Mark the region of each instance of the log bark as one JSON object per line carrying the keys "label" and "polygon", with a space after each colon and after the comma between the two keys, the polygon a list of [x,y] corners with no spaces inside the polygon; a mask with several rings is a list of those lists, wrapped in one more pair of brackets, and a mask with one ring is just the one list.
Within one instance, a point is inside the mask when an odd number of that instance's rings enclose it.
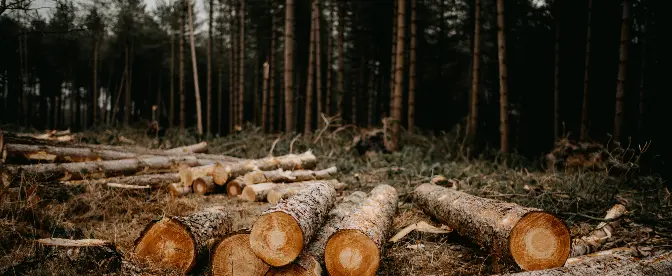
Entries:
{"label": "log bark", "polygon": [[180,184],[182,183],[173,183],[168,186],[168,188],[169,192],[173,198],[175,198],[185,196],[192,193],[192,187],[190,186],[184,186]]}
{"label": "log bark", "polygon": [[384,243],[393,219],[397,209],[398,197],[396,190],[391,186],[383,184],[373,189],[368,197],[348,216],[336,227],[338,231],[329,237],[325,247],[324,260],[326,268],[330,275],[375,275],[379,267]]}
{"label": "log bark", "polygon": [[[8,144],[24,144],[45,145],[64,146],[69,145],[73,145],[72,140],[65,141],[40,139],[36,138],[31,135],[27,135],[19,133],[8,132],[4,131],[4,132],[0,134],[2,138],[0,142],[0,146]],[[0,147],[1,148],[5,147]]]}
{"label": "log bark", "polygon": [[255,254],[271,266],[284,266],[294,261],[313,236],[317,232],[329,210],[335,202],[336,192],[334,188],[326,183],[321,183],[312,186],[287,200],[279,203],[262,214],[260,218],[256,220],[252,228],[250,239],[251,247]]}
{"label": "log bark", "polygon": [[483,247],[489,249],[498,257],[508,262],[514,262],[521,268],[525,270],[535,270],[551,268],[562,266],[567,259],[570,252],[570,236],[568,228],[563,222],[552,215],[535,208],[527,208],[511,203],[477,197],[452,189],[430,184],[424,184],[416,187],[414,201],[426,214],[431,215],[455,230],[461,235],[469,238]]}
{"label": "log bark", "polygon": [[254,254],[250,247],[250,242],[249,233],[241,233],[232,235],[223,239],[214,246],[211,261],[211,271],[213,276],[225,275],[228,276],[257,276],[265,275],[270,267]]}
{"label": "log bark", "polygon": [[317,171],[309,170],[302,170],[286,171],[282,169],[267,171],[256,170],[245,174],[244,179],[246,185],[250,185],[259,183],[274,182],[297,182],[315,180],[331,179],[338,171],[335,166],[327,169]]}
{"label": "log bark", "polygon": [[271,183],[260,183],[255,185],[246,185],[239,197],[244,200],[251,202],[261,202],[266,201],[267,193],[272,189],[283,184]]}
{"label": "log bark", "polygon": [[230,181],[226,184],[226,187],[227,195],[231,197],[240,195],[246,186],[244,182],[243,177],[237,177],[237,178]]}
{"label": "log bark", "polygon": [[69,185],[104,185],[108,183],[114,183],[132,185],[147,185],[152,187],[153,189],[165,186],[171,183],[174,183],[180,181],[178,173],[164,173],[160,174],[153,174],[130,176],[126,176],[100,179],[82,180],[63,181],[62,184]]}
{"label": "log bark", "polygon": [[[302,182],[297,182],[293,183],[276,185],[268,191],[266,197],[266,201],[274,205],[278,203],[282,199],[287,199],[299,193],[304,189],[308,188],[308,186],[322,181],[304,181]],[[339,182],[336,180],[327,180],[326,182],[333,186],[337,192],[344,190],[347,186],[347,184]]]}
{"label": "log bark", "polygon": [[2,182],[6,185],[19,181],[21,177],[29,177],[39,182],[41,181],[91,179],[107,178],[119,175],[144,174],[151,172],[173,172],[177,171],[184,166],[197,166],[213,162],[210,160],[200,160],[192,156],[144,156],[138,158],[118,160],[55,164],[56,163],[15,166],[8,166],[2,173]]}
{"label": "log bark", "polygon": [[276,157],[269,157],[260,159],[239,161],[234,163],[224,164],[215,168],[213,175],[215,179],[215,183],[219,185],[223,185],[230,179],[234,179],[251,171],[258,170],[264,171],[278,169],[288,170],[311,169],[315,167],[317,160],[310,150],[301,154],[292,154]]}
{"label": "log bark", "polygon": [[97,274],[104,273],[113,273],[117,271],[121,268],[122,256],[117,250],[113,243],[104,240],[94,239],[88,239],[76,240],[56,238],[47,238],[45,239],[40,239],[36,241],[37,247],[36,255],[42,260],[55,261],[70,264],[78,273],[93,273]]}
{"label": "log bark", "polygon": [[664,276],[669,275],[672,270],[672,251],[658,256],[641,260],[629,257],[614,255],[601,255],[579,263],[565,267],[550,269],[517,273],[507,275],[526,276],[582,276],[589,275],[620,276],[624,275],[633,276]]}
{"label": "log bark", "polygon": [[207,152],[208,148],[207,147],[207,142],[202,142],[197,144],[180,147],[175,148],[167,150],[165,150],[166,153],[171,154],[183,154],[202,153]]}
{"label": "log bark", "polygon": [[[608,241],[618,226],[618,221],[612,221],[608,223],[601,222],[589,235],[572,240],[572,249],[569,257],[575,257],[598,251],[602,245]],[[613,220],[617,219],[626,213],[627,211],[624,205],[616,204],[608,211],[604,219],[607,220]]]}
{"label": "log bark", "polygon": [[137,259],[149,261],[163,267],[176,269],[184,273],[190,272],[194,267],[198,258],[206,257],[215,240],[230,231],[232,226],[232,220],[228,213],[224,212],[223,207],[212,207],[184,217],[175,216],[167,217],[152,222],[141,232],[140,236],[135,242],[134,254]]}
{"label": "log bark", "polygon": [[332,209],[327,216],[324,223],[309,245],[301,254],[295,262],[286,266],[271,269],[267,275],[293,275],[320,276],[324,274],[324,254],[326,244],[330,236],[337,232],[337,228],[343,219],[353,214],[354,210],[366,199],[367,194],[361,191],[357,191],[345,197],[344,196],[343,200]]}
{"label": "log bark", "polygon": [[200,195],[205,195],[214,192],[216,186],[215,184],[212,176],[205,176],[197,179],[193,181],[192,188],[193,192]]}

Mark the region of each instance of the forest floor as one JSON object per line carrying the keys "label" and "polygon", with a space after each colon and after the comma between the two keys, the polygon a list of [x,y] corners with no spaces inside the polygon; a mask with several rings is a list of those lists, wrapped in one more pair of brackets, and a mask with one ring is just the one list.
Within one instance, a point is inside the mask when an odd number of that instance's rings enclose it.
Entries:
{"label": "forest floor", "polygon": [[[358,131],[351,128],[340,131],[323,133],[315,144],[310,140],[299,137],[261,134],[258,129],[251,128],[232,136],[208,138],[209,152],[245,158],[258,158],[267,156],[275,140],[274,155],[288,154],[293,140],[292,151],[298,153],[311,149],[318,159],[318,168],[337,166],[339,170],[338,180],[350,184],[345,193],[361,190],[367,192],[380,182],[392,185],[399,193],[400,204],[390,235],[413,223],[425,221],[438,227],[442,224],[426,215],[412,204],[411,193],[415,187],[430,180],[432,176],[440,174],[456,183],[460,190],[479,196],[514,202],[525,206],[541,208],[562,218],[570,228],[572,237],[579,237],[589,233],[606,211],[616,203],[624,204],[630,211],[605,247],[637,246],[645,254],[653,254],[660,250],[672,250],[672,206],[669,193],[659,177],[644,175],[628,177],[609,176],[604,172],[546,172],[521,158],[466,158],[461,152],[463,140],[449,134],[436,136],[404,134],[401,151],[389,154],[378,153],[361,155],[349,147]],[[130,256],[134,243],[140,232],[151,220],[166,215],[184,215],[212,205],[226,205],[236,217],[236,228],[250,227],[258,215],[268,207],[268,203],[251,203],[219,194],[207,196],[191,195],[173,200],[166,191],[154,191],[149,195],[90,186],[76,193],[69,192],[59,200],[34,202],[0,200],[0,274],[13,275],[22,262],[30,265],[30,275],[72,275],[72,269],[55,264],[30,261],[34,254],[33,239],[50,237],[103,239],[113,241],[125,256]],[[413,232],[396,243],[386,243],[382,263],[377,275],[485,275],[504,272],[515,272],[513,268],[496,265],[488,251],[455,234],[433,234]],[[123,135],[143,146],[157,147],[141,128],[118,130],[96,130],[82,133],[83,142],[109,144],[115,135]],[[170,130],[166,136],[164,148],[196,143],[196,138],[181,138]]]}

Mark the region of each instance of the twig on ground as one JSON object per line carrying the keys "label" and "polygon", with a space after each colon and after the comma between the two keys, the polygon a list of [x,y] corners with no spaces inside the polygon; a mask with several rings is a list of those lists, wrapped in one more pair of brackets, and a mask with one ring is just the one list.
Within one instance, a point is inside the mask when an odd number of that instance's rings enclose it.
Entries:
{"label": "twig on ground", "polygon": [[325,117],[323,113],[320,114],[325,123],[325,124],[316,137],[313,141],[313,144],[316,144],[319,140],[324,132],[328,129],[331,123],[331,120]]}
{"label": "twig on ground", "polygon": [[281,134],[279,137],[278,135],[278,139],[277,137],[272,144],[272,145],[269,152],[269,157],[272,157],[273,156],[273,152],[276,145],[280,140],[281,140],[282,136]]}
{"label": "twig on ground", "polygon": [[621,218],[622,217],[620,217],[613,219],[608,219],[596,217],[579,213],[567,212],[563,212],[562,215],[573,216],[577,216],[593,220],[604,222],[609,222],[617,220]]}
{"label": "twig on ground", "polygon": [[289,153],[292,154],[293,150],[293,145],[296,140],[303,134],[299,133],[298,135],[293,138],[290,144],[290,146]]}

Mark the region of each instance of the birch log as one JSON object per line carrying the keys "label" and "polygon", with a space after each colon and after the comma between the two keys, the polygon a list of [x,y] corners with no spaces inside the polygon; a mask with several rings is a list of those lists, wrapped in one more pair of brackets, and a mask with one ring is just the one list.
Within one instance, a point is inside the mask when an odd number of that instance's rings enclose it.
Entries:
{"label": "birch log", "polygon": [[242,176],[251,171],[258,170],[267,171],[277,169],[290,170],[311,169],[315,167],[317,160],[310,150],[301,154],[292,154],[276,157],[270,157],[259,159],[241,161],[230,164],[224,164],[215,167],[213,174],[216,184],[223,185],[230,179],[234,179],[239,176]]}
{"label": "birch log", "polygon": [[315,180],[331,179],[337,173],[337,169],[335,166],[327,169],[314,171],[312,170],[302,170],[286,171],[282,169],[267,171],[255,170],[244,175],[245,185],[250,185],[259,183],[276,182],[297,182]]}
{"label": "birch log", "polygon": [[71,163],[65,163],[53,164],[55,163],[15,166],[7,166],[2,173],[2,180],[5,186],[18,181],[22,175],[27,178],[37,181],[41,181],[89,179],[96,179],[112,177],[120,175],[145,174],[153,172],[172,172],[179,171],[180,167],[185,166],[197,166],[203,164],[197,158],[190,156],[150,156],[130,159],[102,161]]}
{"label": "birch log", "polygon": [[295,260],[299,254],[318,230],[335,201],[336,193],[335,189],[329,184],[324,182],[314,185],[289,199],[280,203],[263,213],[260,218],[255,221],[250,236],[250,245],[255,254],[271,266],[284,266]]}
{"label": "birch log", "polygon": [[179,182],[180,180],[178,173],[163,173],[161,174],[153,174],[141,175],[127,176],[107,178],[99,179],[95,179],[63,181],[62,183],[68,185],[104,185],[108,183],[115,183],[133,185],[148,185],[154,188],[164,187],[171,183]]}
{"label": "birch log", "polygon": [[167,150],[165,150],[166,153],[171,154],[185,154],[198,153],[202,153],[207,151],[207,143],[205,142],[200,142],[200,143],[192,145],[190,145],[174,148]]}
{"label": "birch log", "polygon": [[180,184],[182,183],[173,183],[168,186],[168,190],[172,197],[175,198],[185,196],[192,193],[192,186],[184,186]]}
{"label": "birch log", "polygon": [[618,226],[618,221],[613,221],[614,220],[619,218],[626,213],[626,209],[624,205],[616,204],[608,211],[604,219],[612,221],[607,223],[603,222],[598,225],[595,230],[587,236],[572,240],[572,248],[570,257],[576,257],[598,251],[604,243],[606,243],[612,235]]}
{"label": "birch log", "polygon": [[342,201],[333,208],[329,213],[323,225],[308,246],[299,256],[295,262],[282,267],[272,268],[267,275],[284,275],[307,276],[320,276],[324,274],[323,265],[324,267],[324,257],[325,247],[329,237],[337,231],[337,227],[341,223],[343,219],[353,214],[357,206],[366,199],[367,194],[360,191],[356,191],[348,196],[344,197]]}
{"label": "birch log", "polygon": [[233,197],[233,196],[237,196],[241,194],[245,187],[245,183],[244,182],[243,177],[238,177],[226,183],[226,187],[227,195]]}
{"label": "birch log", "polygon": [[[272,204],[276,204],[282,199],[287,199],[292,196],[298,193],[303,189],[307,188],[309,184],[310,185],[319,181],[303,181],[301,182],[297,182],[285,184],[280,184],[273,187],[268,191],[266,197],[266,201]],[[330,184],[335,188],[337,192],[344,190],[347,186],[347,184],[339,182],[336,180],[321,180]],[[260,184],[252,185],[250,186],[255,186]]]}
{"label": "birch log", "polygon": [[658,256],[640,260],[636,258],[616,255],[600,255],[569,266],[543,270],[522,272],[508,275],[523,276],[583,276],[590,275],[613,276],[668,276],[672,270],[672,251]]}
{"label": "birch log", "polygon": [[397,208],[398,198],[396,190],[391,186],[383,184],[376,187],[371,191],[369,196],[358,207],[337,226],[338,231],[329,237],[325,247],[324,259],[326,268],[330,275],[376,275],[381,259],[383,246]]}
{"label": "birch log", "polygon": [[246,185],[242,192],[239,196],[240,198],[249,202],[265,202],[269,191],[274,188],[278,186],[284,184],[270,183],[261,183],[253,185]]}
{"label": "birch log", "polygon": [[231,230],[232,220],[222,207],[212,207],[184,217],[173,216],[154,221],[147,225],[135,242],[134,254],[137,259],[149,261],[162,267],[176,269],[184,273],[190,272],[196,264],[197,258],[207,256],[215,240]]}
{"label": "birch log", "polygon": [[192,188],[193,192],[200,195],[204,195],[209,194],[213,192],[215,188],[215,184],[212,176],[205,176],[197,179],[193,181]]}
{"label": "birch log", "polygon": [[213,247],[213,254],[211,260],[211,271],[213,276],[265,276],[270,267],[256,256],[250,247],[249,232],[232,235],[223,239]]}
{"label": "birch log", "polygon": [[94,273],[98,274],[103,273],[114,273],[121,267],[122,257],[113,244],[105,240],[91,239],[74,240],[57,238],[49,238],[45,239],[40,239],[36,241],[37,249],[36,255],[42,260],[66,263],[74,268],[80,273]]}
{"label": "birch log", "polygon": [[569,230],[563,222],[552,215],[537,209],[524,207],[511,203],[477,197],[452,189],[430,184],[422,184],[415,189],[415,203],[427,214],[431,215],[455,230],[461,235],[469,238],[483,247],[490,249],[493,253],[507,261],[514,261],[521,268],[525,270],[538,270],[563,266],[569,255],[571,244]]}

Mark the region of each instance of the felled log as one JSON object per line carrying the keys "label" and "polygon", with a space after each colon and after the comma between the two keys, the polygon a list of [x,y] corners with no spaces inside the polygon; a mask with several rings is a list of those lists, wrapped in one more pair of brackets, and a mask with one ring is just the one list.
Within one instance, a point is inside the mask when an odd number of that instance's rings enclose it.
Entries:
{"label": "felled log", "polygon": [[201,143],[179,147],[174,148],[167,150],[165,150],[166,153],[171,154],[185,154],[198,153],[202,153],[207,151],[207,142],[201,142]]}
{"label": "felled log", "polygon": [[232,235],[223,239],[214,246],[211,261],[211,271],[213,276],[258,276],[265,275],[269,269],[269,266],[256,256],[250,247],[250,242],[249,233],[242,233]]}
{"label": "felled log", "polygon": [[215,168],[216,164],[208,164],[208,165],[193,167],[184,168],[179,171],[180,181],[183,186],[191,186],[195,179],[207,176],[212,176]]}
{"label": "felled log", "polygon": [[245,160],[228,164],[221,164],[215,167],[213,174],[216,184],[223,185],[230,179],[234,179],[239,176],[242,176],[250,171],[259,170],[265,171],[277,169],[289,170],[312,169],[316,166],[317,159],[310,150],[306,152],[301,154],[292,154],[276,157],[268,157],[260,159]]}
{"label": "felled log", "polygon": [[3,146],[7,144],[27,144],[50,145],[71,145],[72,141],[47,140],[34,138],[32,135],[17,134],[12,132],[0,131],[0,146]]}
{"label": "felled log", "polygon": [[173,183],[168,186],[168,190],[172,197],[175,198],[185,196],[192,193],[192,186],[184,186],[180,184],[182,183]]}
{"label": "felled log", "polygon": [[252,228],[250,239],[251,248],[256,255],[271,266],[284,266],[295,260],[304,247],[308,245],[313,235],[317,232],[329,210],[335,202],[336,192],[334,188],[325,182],[311,186],[307,189],[285,201],[282,201],[262,214],[255,222]]}
{"label": "felled log", "polygon": [[312,170],[302,170],[286,171],[282,169],[267,171],[256,170],[245,174],[244,179],[246,185],[250,185],[259,183],[276,182],[296,182],[329,179],[333,177],[337,172],[337,168],[335,166],[327,169],[314,171]]}
{"label": "felled log", "polygon": [[636,258],[614,255],[599,255],[570,266],[534,271],[530,271],[507,275],[526,276],[582,276],[591,275],[614,276],[668,276],[672,270],[672,251],[658,256],[640,260]]}
{"label": "felled log", "polygon": [[201,161],[192,156],[148,156],[130,159],[103,161],[85,162],[73,163],[22,165],[23,166],[7,166],[2,173],[2,180],[5,185],[18,181],[22,174],[27,177],[39,182],[43,181],[89,179],[95,179],[106,178],[121,175],[129,175],[139,173],[162,172],[174,172],[179,170],[180,166],[196,166],[201,165]]}
{"label": "felled log", "polygon": [[150,190],[151,188],[151,186],[145,185],[146,186],[132,185],[128,184],[112,183],[107,183],[106,186],[111,188],[130,189],[146,190]]}
{"label": "felled log", "polygon": [[620,248],[615,248],[607,250],[597,252],[570,258],[566,261],[565,266],[570,266],[579,263],[589,261],[599,256],[604,256],[608,255],[618,257],[635,257],[638,253],[637,249],[635,249],[628,247],[618,247]]}
{"label": "felled log", "polygon": [[104,185],[108,183],[115,183],[132,185],[151,186],[153,189],[166,186],[171,183],[179,182],[180,180],[178,173],[163,173],[161,174],[152,174],[140,175],[126,176],[107,178],[97,179],[77,180],[63,181],[62,183],[69,185]]}
{"label": "felled log", "polygon": [[36,241],[37,249],[36,255],[42,260],[67,263],[79,273],[112,273],[118,271],[121,266],[122,257],[112,242],[96,239],[88,239],[76,240],[56,238],[48,238],[46,239],[40,239]]}
{"label": "felled log", "polygon": [[236,196],[241,194],[244,189],[246,185],[245,185],[243,177],[238,177],[234,179],[233,179],[226,184],[226,187],[227,195],[233,197],[231,196]]}
{"label": "felled log", "polygon": [[215,188],[215,184],[212,176],[205,176],[197,179],[193,181],[192,188],[193,192],[200,195],[205,195],[213,192]]}
{"label": "felled log", "polygon": [[461,235],[469,238],[481,246],[490,250],[501,260],[515,263],[524,270],[538,270],[563,266],[569,255],[571,242],[569,230],[563,222],[550,214],[534,208],[527,208],[511,203],[477,197],[452,189],[430,184],[424,184],[416,187],[414,201],[425,213],[431,215],[455,230]]}
{"label": "felled log", "polygon": [[269,191],[279,185],[283,185],[284,184],[272,183],[260,183],[253,185],[246,185],[239,197],[244,200],[251,202],[261,202],[266,201],[266,198]]}
{"label": "felled log", "polygon": [[[569,257],[575,257],[598,251],[602,245],[604,245],[612,235],[618,226],[618,221],[612,221],[607,223],[603,222],[598,225],[589,235],[572,240],[572,249]],[[624,205],[616,204],[608,211],[604,219],[607,220],[614,220],[619,218],[626,213],[626,209]]]}
{"label": "felled log", "polygon": [[212,207],[184,217],[177,216],[167,217],[153,221],[147,225],[135,242],[134,254],[137,259],[149,261],[162,267],[176,269],[184,273],[190,272],[194,267],[198,258],[207,257],[209,251],[215,240],[231,230],[232,220],[222,207]]}
{"label": "felled log", "polygon": [[[266,197],[266,201],[272,204],[276,204],[282,199],[287,199],[292,196],[300,192],[300,191],[316,181],[304,181],[302,182],[297,182],[277,185],[273,187],[267,192]],[[335,188],[337,192],[344,190],[347,186],[347,184],[340,182],[336,180],[327,180],[327,182]],[[255,186],[260,184],[252,185],[250,186]]]}
{"label": "felled log", "polygon": [[367,194],[360,191],[356,191],[348,196],[344,197],[342,201],[329,211],[325,222],[316,234],[308,246],[299,256],[296,261],[288,265],[282,267],[272,268],[267,275],[285,275],[308,276],[319,276],[324,275],[324,257],[325,247],[329,237],[337,231],[337,228],[343,219],[353,214],[358,205],[366,199]]}
{"label": "felled log", "polygon": [[325,247],[324,259],[326,268],[330,275],[376,275],[381,259],[383,246],[397,208],[398,198],[396,190],[391,186],[383,184],[374,188],[366,199],[348,216],[337,226],[338,231],[329,237]]}

